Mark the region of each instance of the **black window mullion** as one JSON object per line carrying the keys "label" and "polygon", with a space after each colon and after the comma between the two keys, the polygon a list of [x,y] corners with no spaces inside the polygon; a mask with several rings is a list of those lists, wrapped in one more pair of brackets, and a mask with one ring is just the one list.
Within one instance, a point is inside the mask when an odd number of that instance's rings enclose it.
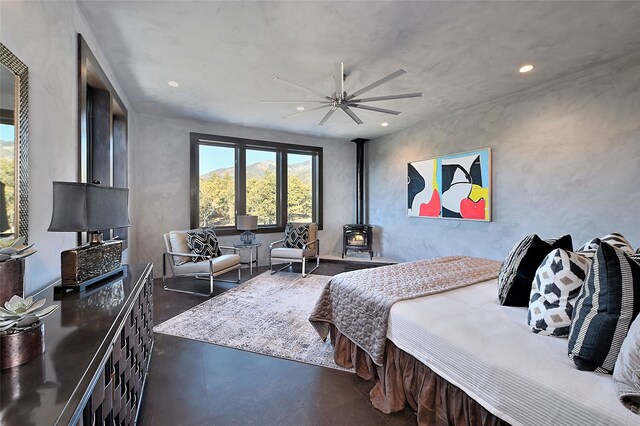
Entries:
{"label": "black window mullion", "polygon": [[246,214],[246,146],[243,144],[239,144],[236,148],[236,181],[237,183],[236,188],[236,216]]}
{"label": "black window mullion", "polygon": [[278,226],[284,227],[288,221],[288,167],[287,150],[278,150],[277,163],[278,179],[280,183],[277,200],[279,212],[279,217]]}
{"label": "black window mullion", "polygon": [[322,196],[323,198],[322,190],[323,186],[322,181],[323,177],[322,156],[314,153],[312,160],[312,216],[314,220],[318,225],[320,230],[322,227],[323,219]]}

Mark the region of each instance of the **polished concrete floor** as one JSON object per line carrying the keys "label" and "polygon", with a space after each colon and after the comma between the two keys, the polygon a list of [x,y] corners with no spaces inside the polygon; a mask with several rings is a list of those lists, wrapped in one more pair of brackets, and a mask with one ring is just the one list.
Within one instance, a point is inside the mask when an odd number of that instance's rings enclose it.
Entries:
{"label": "polished concrete floor", "polygon": [[[408,409],[392,415],[385,415],[373,408],[367,395],[373,384],[358,378],[355,374],[247,352],[171,336],[156,334],[150,370],[143,397],[139,420],[140,425],[400,425],[416,423],[415,415]],[[158,324],[206,300],[202,297],[163,291],[161,280],[154,281],[154,322]],[[315,274],[334,275],[340,272],[378,266],[374,264],[323,261]],[[206,290],[208,282],[189,280],[181,282],[181,286]],[[216,295],[232,288],[234,284],[216,283]],[[254,277],[268,268],[254,268]],[[247,270],[243,268],[243,282],[250,278]]]}

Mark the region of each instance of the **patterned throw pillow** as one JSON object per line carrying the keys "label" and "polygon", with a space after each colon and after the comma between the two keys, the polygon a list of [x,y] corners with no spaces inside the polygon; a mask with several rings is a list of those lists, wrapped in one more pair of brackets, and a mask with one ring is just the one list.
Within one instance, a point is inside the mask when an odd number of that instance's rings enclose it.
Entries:
{"label": "patterned throw pillow", "polygon": [[579,248],[576,252],[586,256],[592,258],[602,242],[606,242],[610,245],[615,247],[630,255],[634,254],[633,249],[629,242],[619,233],[615,232],[600,238],[595,238],[589,241]]}
{"label": "patterned throw pillow", "polygon": [[201,256],[197,257],[193,257],[193,262],[199,262],[207,259],[210,257],[217,257],[221,255],[221,253],[216,235],[213,229],[206,228],[187,231],[187,242],[190,252]]}
{"label": "patterned throw pillow", "polygon": [[598,249],[594,257],[584,285],[576,302],[569,337],[569,356],[574,362],[578,369],[610,374],[613,370],[620,348],[630,326],[640,310],[640,263],[632,259],[619,249],[603,242]]}
{"label": "patterned throw pillow", "polygon": [[531,292],[530,302],[528,312],[528,324],[534,333],[559,337],[568,336],[575,302],[583,285],[592,260],[584,256],[565,250],[557,249],[548,254],[536,272],[535,278]]}
{"label": "patterned throw pillow", "polygon": [[283,246],[287,248],[297,248],[302,249],[306,243],[309,239],[309,224],[299,224],[287,223],[285,231],[285,238]]}
{"label": "patterned throw pillow", "polygon": [[525,237],[514,246],[506,258],[501,267],[498,279],[498,293],[500,304],[507,306],[528,306],[532,284],[537,269],[545,258],[553,249],[560,248],[569,251],[573,250],[571,236],[567,235],[554,239],[546,241],[541,240],[537,235],[533,234]]}

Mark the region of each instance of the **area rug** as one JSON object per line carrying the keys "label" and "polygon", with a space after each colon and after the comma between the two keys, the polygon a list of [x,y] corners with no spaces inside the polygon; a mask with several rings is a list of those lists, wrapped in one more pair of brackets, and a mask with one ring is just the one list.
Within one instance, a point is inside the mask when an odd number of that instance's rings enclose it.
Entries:
{"label": "area rug", "polygon": [[250,280],[170,319],[154,327],[154,332],[191,339],[223,346],[340,370],[350,371],[336,365],[333,359],[333,350],[329,340],[323,342],[308,320],[309,314],[320,296],[322,289],[331,277],[319,275],[308,275],[305,279],[298,273],[280,272],[274,275],[266,272]]}

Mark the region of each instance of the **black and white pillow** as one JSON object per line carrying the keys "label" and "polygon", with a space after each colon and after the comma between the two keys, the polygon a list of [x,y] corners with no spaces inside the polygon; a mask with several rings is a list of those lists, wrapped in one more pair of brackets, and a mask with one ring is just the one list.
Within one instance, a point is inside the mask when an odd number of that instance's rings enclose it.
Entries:
{"label": "black and white pillow", "polygon": [[506,258],[501,267],[498,279],[498,294],[501,305],[512,306],[528,306],[533,281],[537,269],[545,258],[553,249],[560,248],[570,251],[572,250],[572,243],[571,236],[567,235],[543,242],[537,235],[533,234],[525,237],[514,246]]}
{"label": "black and white pillow", "polygon": [[584,285],[576,302],[569,337],[568,352],[578,369],[611,374],[621,347],[631,324],[640,310],[640,263],[632,259],[621,250],[606,243],[602,243],[595,254]]}
{"label": "black and white pillow", "polygon": [[199,262],[207,259],[211,257],[217,257],[221,255],[221,253],[217,237],[213,229],[207,228],[192,230],[187,231],[187,242],[190,252],[199,256],[193,258],[193,262]]}
{"label": "black and white pillow", "polygon": [[591,263],[590,259],[579,254],[561,249],[556,249],[547,255],[536,272],[531,293],[528,314],[528,324],[534,333],[559,337],[567,336],[569,332],[574,305],[584,282]]}
{"label": "black and white pillow", "polygon": [[584,244],[576,250],[576,253],[580,254],[589,258],[592,259],[594,256],[602,241],[598,238],[594,238]]}
{"label": "black and white pillow", "polygon": [[633,248],[623,235],[619,233],[615,232],[600,238],[595,238],[589,241],[579,248],[576,252],[591,258],[593,257],[599,246],[603,241],[615,247],[630,255],[634,254]]}
{"label": "black and white pillow", "polygon": [[309,224],[298,224],[288,223],[285,230],[285,239],[282,247],[291,248],[297,248],[302,249],[309,239]]}

